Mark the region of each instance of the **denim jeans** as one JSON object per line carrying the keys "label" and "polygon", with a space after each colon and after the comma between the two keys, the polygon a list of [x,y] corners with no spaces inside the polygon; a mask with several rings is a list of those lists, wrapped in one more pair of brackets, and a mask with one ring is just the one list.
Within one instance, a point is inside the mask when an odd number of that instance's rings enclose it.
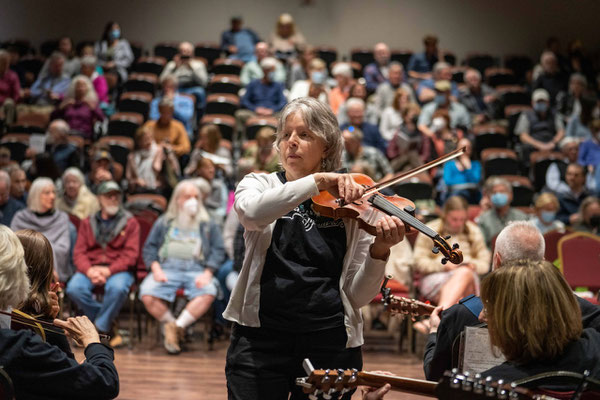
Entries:
{"label": "denim jeans", "polygon": [[122,272],[112,275],[108,278],[104,287],[104,294],[102,302],[95,300],[92,293],[94,286],[87,276],[78,271],[70,280],[67,285],[66,290],[67,295],[71,298],[90,320],[94,322],[99,331],[109,332],[113,323],[128,295],[130,288],[134,281],[133,275],[128,272]]}

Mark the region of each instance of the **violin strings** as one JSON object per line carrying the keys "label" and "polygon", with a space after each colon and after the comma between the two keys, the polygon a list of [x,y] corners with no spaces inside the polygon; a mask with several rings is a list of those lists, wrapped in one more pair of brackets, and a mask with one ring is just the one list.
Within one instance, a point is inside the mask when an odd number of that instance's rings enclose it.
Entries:
{"label": "violin strings", "polygon": [[402,218],[406,219],[409,217],[414,220],[410,225],[422,232],[433,238],[437,236],[437,233],[417,219],[407,212],[383,197],[379,195],[374,195],[374,204],[382,209],[389,214],[399,216],[402,220]]}
{"label": "violin strings", "polygon": [[65,336],[67,335],[63,332],[46,327],[46,328],[38,326],[32,320],[32,323],[25,322],[24,320],[21,320],[17,318],[14,318],[14,321],[21,325],[26,326],[32,327],[38,329],[42,328],[41,329],[47,332],[53,333]]}

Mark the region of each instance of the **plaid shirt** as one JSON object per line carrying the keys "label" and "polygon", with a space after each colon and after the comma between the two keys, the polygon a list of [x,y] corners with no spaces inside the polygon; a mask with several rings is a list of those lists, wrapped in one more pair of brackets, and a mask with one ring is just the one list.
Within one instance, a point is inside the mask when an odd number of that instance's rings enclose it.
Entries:
{"label": "plaid shirt", "polygon": [[375,147],[367,146],[363,145],[361,153],[356,159],[352,159],[348,152],[344,151],[342,161],[343,167],[349,170],[358,162],[365,162],[373,168],[375,174],[372,178],[377,181],[384,177],[385,175],[394,173],[389,162],[383,153]]}

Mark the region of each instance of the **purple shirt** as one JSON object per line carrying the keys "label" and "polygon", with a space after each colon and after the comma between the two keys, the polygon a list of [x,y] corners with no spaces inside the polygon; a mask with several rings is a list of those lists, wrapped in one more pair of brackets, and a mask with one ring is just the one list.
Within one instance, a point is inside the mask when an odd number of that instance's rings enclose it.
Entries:
{"label": "purple shirt", "polygon": [[88,104],[84,102],[80,102],[68,105],[62,109],[58,109],[51,114],[51,119],[63,118],[69,125],[71,130],[80,132],[85,139],[92,139],[93,133],[93,129],[95,121],[103,120],[104,116],[101,110],[97,107],[94,109],[90,108]]}
{"label": "purple shirt", "polygon": [[7,98],[12,98],[16,103],[20,97],[20,85],[18,75],[12,70],[8,69],[4,75],[0,79],[0,104],[3,104]]}

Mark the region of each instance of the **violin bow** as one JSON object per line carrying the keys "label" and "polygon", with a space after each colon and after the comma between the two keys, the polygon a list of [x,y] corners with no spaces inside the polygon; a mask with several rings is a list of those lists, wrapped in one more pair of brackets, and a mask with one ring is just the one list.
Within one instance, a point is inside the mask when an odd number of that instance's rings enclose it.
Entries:
{"label": "violin bow", "polygon": [[445,155],[427,163],[382,182],[376,184],[367,189],[362,197],[370,196],[371,195],[378,191],[394,185],[402,181],[410,178],[453,159],[459,157],[465,153],[465,147],[464,147],[445,154]]}

